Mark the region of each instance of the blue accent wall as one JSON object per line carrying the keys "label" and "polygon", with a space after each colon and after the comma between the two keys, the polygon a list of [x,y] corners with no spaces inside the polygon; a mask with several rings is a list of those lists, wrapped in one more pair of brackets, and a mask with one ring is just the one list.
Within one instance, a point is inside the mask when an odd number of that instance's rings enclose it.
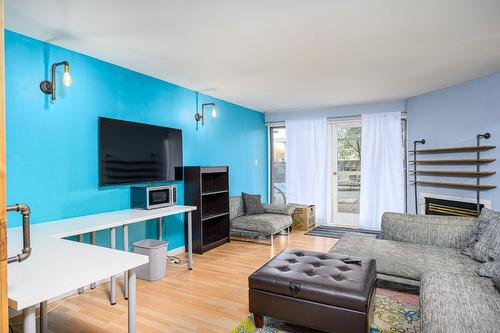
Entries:
{"label": "blue accent wall", "polygon": [[[486,164],[481,168],[485,171],[489,170],[498,172],[494,176],[482,178],[482,184],[496,184],[499,188],[481,192],[482,198],[491,200],[493,209],[500,210],[500,72],[495,74],[408,99],[407,103],[408,121],[408,143],[411,148],[413,141],[423,139],[427,141],[421,148],[465,146],[472,146],[476,144],[476,135],[480,133],[491,132],[491,139],[482,141],[484,145],[495,145],[499,147],[491,151],[486,151],[481,155],[486,158],[497,158],[496,162]],[[475,198],[475,191],[466,190],[419,186],[419,193],[429,193],[471,198]],[[444,181],[474,183],[476,179],[452,178],[441,178],[425,177],[429,179]],[[408,186],[408,207],[410,212],[414,212],[414,186]],[[475,152],[465,154],[447,154],[440,157],[475,158]],[[456,168],[472,171],[476,171],[474,165],[470,165]],[[425,155],[430,158],[438,158],[439,156]],[[451,169],[453,166],[449,166],[441,169]]]}
{"label": "blue accent wall", "polygon": [[[7,199],[9,203],[24,202],[31,206],[33,223],[122,209],[130,208],[129,186],[98,187],[98,117],[102,116],[163,126],[179,128],[183,130],[184,165],[230,165],[230,195],[237,195],[243,191],[263,194],[263,200],[267,200],[267,139],[264,114],[208,96],[200,94],[198,103],[213,102],[217,104],[217,119],[207,118],[205,125],[196,130],[194,116],[196,109],[196,95],[194,91],[37,40],[9,31],[5,31],[7,167]],[[62,86],[62,68],[58,69],[57,99],[53,105],[49,101],[49,97],[40,91],[39,82],[49,78],[51,63],[69,60],[73,82],[72,88]],[[184,245],[183,217],[169,217],[167,224],[169,248],[174,248]],[[133,225],[130,230],[131,242],[148,237],[155,237],[155,223]],[[21,224],[16,215],[9,215],[9,227]],[[178,182],[178,196],[181,204],[183,199],[183,185]],[[108,235],[100,233],[97,239],[106,244]]]}

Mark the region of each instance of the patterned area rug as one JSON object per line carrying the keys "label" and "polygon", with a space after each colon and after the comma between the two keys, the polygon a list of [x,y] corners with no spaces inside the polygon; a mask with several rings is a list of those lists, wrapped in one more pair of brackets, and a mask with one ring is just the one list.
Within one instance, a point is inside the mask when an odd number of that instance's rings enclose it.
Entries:
{"label": "patterned area rug", "polygon": [[[419,305],[406,302],[394,296],[386,296],[377,291],[373,322],[371,324],[370,333],[420,333],[420,312]],[[232,331],[232,333],[250,333],[248,332],[260,333],[319,333],[319,331],[285,323],[278,320],[267,317],[264,318],[264,328],[258,329],[254,326],[253,316],[249,315],[236,327]]]}

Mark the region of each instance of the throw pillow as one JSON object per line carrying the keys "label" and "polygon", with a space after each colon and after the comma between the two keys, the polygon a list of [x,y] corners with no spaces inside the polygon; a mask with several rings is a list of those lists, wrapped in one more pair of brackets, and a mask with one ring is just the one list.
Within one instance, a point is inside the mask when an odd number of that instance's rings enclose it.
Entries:
{"label": "throw pillow", "polygon": [[261,201],[261,195],[253,195],[245,193],[242,193],[242,197],[243,201],[245,214],[247,215],[264,214],[265,212],[264,208]]}
{"label": "throw pillow", "polygon": [[500,273],[495,274],[492,278],[492,280],[497,290],[500,292]]}
{"label": "throw pillow", "polygon": [[475,245],[473,251],[473,259],[477,260],[481,262],[487,262],[491,256],[492,258],[494,253],[500,251],[500,218],[490,223],[479,240]]}
{"label": "throw pillow", "polygon": [[480,266],[479,267],[477,272],[479,276],[488,277],[494,279],[496,276],[496,278],[500,278],[500,262],[498,261],[491,261],[486,263],[485,263]]}
{"label": "throw pillow", "polygon": [[471,233],[471,237],[464,250],[463,253],[475,259],[474,256],[474,250],[475,246],[480,239],[483,235],[486,229],[492,221],[500,220],[500,212],[493,211],[487,208],[483,208],[480,215],[477,220],[473,228]]}

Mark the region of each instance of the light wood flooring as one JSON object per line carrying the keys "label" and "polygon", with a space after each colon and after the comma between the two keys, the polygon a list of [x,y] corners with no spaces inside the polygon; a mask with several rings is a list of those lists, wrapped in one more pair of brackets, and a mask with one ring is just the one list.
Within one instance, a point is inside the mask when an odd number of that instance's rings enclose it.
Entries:
{"label": "light wood flooring", "polygon": [[[248,313],[247,277],[285,247],[324,251],[329,250],[337,240],[323,237],[305,236],[302,231],[295,231],[289,236],[280,236],[275,239],[274,249],[267,245],[238,241],[234,241],[212,250],[202,255],[194,255],[194,269],[188,272],[186,264],[167,266],[167,277],[155,282],[138,280],[137,289],[137,311],[138,333],[159,332],[230,332]],[[111,306],[108,301],[108,283],[99,285],[96,290],[88,290],[82,295],[77,295],[49,304],[49,333],[127,333],[127,303],[123,298],[119,288],[116,306]],[[15,322],[20,322],[20,318],[14,318],[14,333],[22,332],[22,326]],[[123,280],[119,280],[120,287]]]}

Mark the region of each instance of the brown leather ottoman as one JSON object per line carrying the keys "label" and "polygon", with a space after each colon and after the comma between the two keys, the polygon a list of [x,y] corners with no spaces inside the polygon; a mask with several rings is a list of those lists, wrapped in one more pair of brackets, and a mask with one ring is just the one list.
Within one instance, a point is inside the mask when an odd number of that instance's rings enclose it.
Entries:
{"label": "brown leather ottoman", "polygon": [[337,254],[291,249],[286,249],[271,260],[249,277],[249,310],[253,313],[256,326],[261,328],[263,324],[263,316],[269,316],[286,322],[329,332],[343,333],[368,332],[370,327],[369,323],[373,312],[376,274],[376,265],[375,260],[364,260],[359,263],[344,263],[349,257]]}

